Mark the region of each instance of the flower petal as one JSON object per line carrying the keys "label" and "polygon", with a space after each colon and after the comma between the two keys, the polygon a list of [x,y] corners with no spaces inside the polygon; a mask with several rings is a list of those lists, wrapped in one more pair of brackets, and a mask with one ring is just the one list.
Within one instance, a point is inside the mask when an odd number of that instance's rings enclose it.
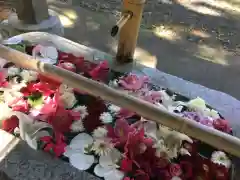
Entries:
{"label": "flower petal", "polygon": [[113,169],[115,170],[110,171],[104,175],[105,180],[122,180],[124,176],[124,173],[123,172],[116,169]]}
{"label": "flower petal", "polygon": [[116,162],[120,159],[121,155],[121,154],[118,150],[114,148],[109,154],[104,156],[100,156],[99,160],[99,164],[103,167],[105,168],[114,167],[116,166]]}
{"label": "flower petal", "polygon": [[71,164],[71,165],[80,170],[86,170],[90,168],[94,162],[94,156],[90,155],[80,154],[74,154],[70,156],[69,160]]}
{"label": "flower petal", "polygon": [[78,149],[82,151],[83,152],[84,152],[84,148],[89,145],[93,143],[93,138],[89,135],[85,133],[81,133],[79,134],[73,138],[70,144],[70,147],[75,150]]}
{"label": "flower petal", "polygon": [[78,153],[82,154],[82,151],[81,150],[73,149],[69,146],[66,146],[65,149],[65,151],[63,155],[67,157],[69,157],[73,155],[74,154],[80,154]]}
{"label": "flower petal", "polygon": [[103,176],[111,170],[113,169],[109,168],[104,168],[99,164],[97,164],[94,169],[94,172],[97,176],[101,177],[105,177]]}

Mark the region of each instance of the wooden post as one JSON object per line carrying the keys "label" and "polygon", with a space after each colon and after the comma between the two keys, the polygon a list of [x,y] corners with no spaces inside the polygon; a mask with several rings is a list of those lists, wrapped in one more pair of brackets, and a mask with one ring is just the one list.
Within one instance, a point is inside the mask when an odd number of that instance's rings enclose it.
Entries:
{"label": "wooden post", "polygon": [[16,5],[16,9],[18,17],[18,19],[22,21],[22,23],[27,24],[38,24],[45,20],[49,18],[48,9],[47,3],[46,0],[18,0],[18,2]]}
{"label": "wooden post", "polygon": [[145,0],[123,0],[123,6],[122,13],[128,12],[132,12],[132,16],[122,28],[121,27],[118,46],[117,57],[116,55],[117,62],[122,63],[128,63],[133,61],[134,52],[136,47],[139,30],[142,18],[142,14],[145,2]]}

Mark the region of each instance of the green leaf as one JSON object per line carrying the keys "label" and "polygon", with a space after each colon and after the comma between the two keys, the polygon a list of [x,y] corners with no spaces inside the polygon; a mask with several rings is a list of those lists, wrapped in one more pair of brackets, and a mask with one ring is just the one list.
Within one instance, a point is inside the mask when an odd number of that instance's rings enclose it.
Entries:
{"label": "green leaf", "polygon": [[43,97],[41,93],[37,92],[35,93],[34,93],[28,97],[28,102],[31,106],[32,107],[36,107],[43,104]]}
{"label": "green leaf", "polygon": [[19,44],[13,44],[11,45],[7,45],[13,49],[17,50],[21,52],[25,53],[26,47],[25,45]]}

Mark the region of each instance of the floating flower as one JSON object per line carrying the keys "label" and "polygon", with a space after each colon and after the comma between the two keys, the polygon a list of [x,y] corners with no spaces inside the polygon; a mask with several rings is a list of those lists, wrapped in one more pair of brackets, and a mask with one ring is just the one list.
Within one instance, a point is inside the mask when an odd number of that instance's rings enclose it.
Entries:
{"label": "floating flower", "polygon": [[111,140],[106,138],[101,138],[103,139],[95,139],[94,143],[93,144],[92,149],[95,153],[96,154],[100,156],[102,156],[106,155],[111,152],[114,147],[114,144],[112,144]]}
{"label": "floating flower", "polygon": [[7,75],[6,70],[1,69],[0,74],[0,87],[7,87],[8,86],[8,82],[6,81]]}
{"label": "floating flower", "polygon": [[16,67],[12,66],[13,67],[9,67],[7,70],[7,76],[14,76],[19,74],[20,73],[20,69]]}
{"label": "floating flower", "polygon": [[61,156],[65,151],[66,146],[67,146],[65,142],[64,141],[64,136],[61,134],[59,134],[55,133],[55,138],[57,139],[53,139],[53,137],[49,136],[44,136],[40,138],[40,141],[44,143],[44,146],[43,150],[49,152],[54,152],[54,155],[57,157]]}
{"label": "floating flower", "polygon": [[83,119],[88,115],[87,107],[83,105],[79,106],[78,106],[73,109],[74,112],[79,112],[82,120]]}
{"label": "floating flower", "polygon": [[34,71],[28,70],[22,70],[20,74],[20,75],[25,82],[27,82],[36,81],[38,78],[38,73]]}
{"label": "floating flower", "polygon": [[227,168],[230,168],[231,164],[231,161],[230,160],[224,152],[220,151],[215,151],[212,155],[211,160],[213,163],[224,166]]}
{"label": "floating flower", "polygon": [[70,127],[70,128],[72,131],[73,132],[81,132],[85,130],[85,128],[84,128],[82,120],[77,120],[75,121],[74,121]]}
{"label": "floating flower", "polygon": [[109,66],[107,61],[103,61],[99,64],[93,69],[89,72],[89,76],[90,75],[92,79],[96,80],[100,80],[103,81],[107,79],[108,74],[109,70]]}
{"label": "floating flower", "polygon": [[114,148],[109,154],[104,156],[100,156],[99,160],[99,164],[96,165],[94,169],[94,172],[97,176],[102,177],[106,180],[122,180],[123,176],[124,178],[124,174],[122,171],[115,169],[119,166],[117,166],[117,162],[119,161],[121,157],[121,153],[116,149]]}
{"label": "floating flower", "polygon": [[2,129],[10,133],[13,133],[15,129],[15,128],[19,127],[19,118],[18,120],[17,116],[11,116],[10,118],[3,120],[0,122],[1,126]]}
{"label": "floating flower", "polygon": [[181,168],[179,164],[176,164],[172,163],[171,165],[170,163],[169,171],[172,177],[173,176],[174,177],[175,176],[179,176],[183,173],[182,172]]}
{"label": "floating flower", "polygon": [[230,126],[228,121],[224,119],[217,119],[213,121],[213,127],[218,130],[226,133],[231,133],[232,130]]}
{"label": "floating flower", "polygon": [[123,88],[127,90],[131,90],[135,91],[140,89],[142,88],[144,84],[148,82],[148,77],[144,76],[138,77],[139,76],[132,74],[130,74],[126,76],[119,79],[119,83]]}
{"label": "floating flower", "polygon": [[9,118],[13,115],[13,113],[12,109],[8,107],[8,105],[4,103],[0,103],[0,121],[5,120]]}
{"label": "floating flower", "polygon": [[119,112],[121,109],[122,108],[113,104],[110,104],[108,107],[108,108],[110,112],[115,114]]}
{"label": "floating flower", "polygon": [[115,127],[113,128],[112,126],[108,126],[108,137],[110,137],[116,146],[120,146],[125,144],[127,141],[129,133],[135,131],[135,128],[131,127],[125,119],[117,119],[115,123]]}
{"label": "floating flower", "polygon": [[71,164],[76,168],[80,170],[86,170],[90,168],[94,162],[94,156],[85,154],[85,149],[92,145],[93,141],[93,138],[89,135],[85,133],[80,133],[72,139],[69,146],[66,147],[65,150],[64,156],[68,157]]}
{"label": "floating flower", "polygon": [[63,104],[65,108],[69,109],[73,107],[76,103],[77,101],[75,97],[74,93],[68,92],[64,92],[64,93],[60,95],[60,100]]}
{"label": "floating flower", "polygon": [[76,72],[76,68],[75,65],[69,62],[63,62],[61,61],[58,65],[58,67],[60,67],[69,71]]}
{"label": "floating flower", "polygon": [[66,92],[73,92],[73,88],[72,88],[65,84],[61,84],[59,87],[59,93],[62,94]]}
{"label": "floating flower", "polygon": [[100,116],[100,120],[103,121],[101,122],[105,124],[112,123],[113,119],[112,115],[111,114],[107,112],[103,112]]}
{"label": "floating flower", "polygon": [[97,139],[98,138],[105,138],[106,137],[108,132],[106,128],[104,127],[99,127],[93,131],[93,137]]}
{"label": "floating flower", "polygon": [[193,99],[188,102],[187,105],[189,108],[195,111],[204,112],[204,111],[206,108],[206,104],[204,100],[199,97],[195,98],[197,99]]}

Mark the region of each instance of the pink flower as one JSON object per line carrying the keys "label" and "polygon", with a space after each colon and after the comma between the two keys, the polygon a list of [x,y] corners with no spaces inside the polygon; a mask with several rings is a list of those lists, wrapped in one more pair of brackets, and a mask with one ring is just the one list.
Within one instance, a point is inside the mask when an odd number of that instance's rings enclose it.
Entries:
{"label": "pink flower", "polygon": [[8,86],[8,82],[6,81],[7,75],[5,70],[1,69],[0,74],[0,87],[7,87]]}
{"label": "pink flower", "polygon": [[229,127],[229,122],[227,120],[223,119],[217,119],[213,121],[213,127],[218,130],[226,133],[231,133],[232,130],[230,126]]}
{"label": "pink flower", "polygon": [[22,98],[18,98],[20,99],[16,99],[16,101],[12,102],[10,106],[11,106],[13,111],[17,111],[25,113],[28,113],[30,109],[30,107],[27,101]]}
{"label": "pink flower", "polygon": [[213,121],[206,118],[204,119],[203,119],[199,122],[202,124],[209,127],[213,127]]}
{"label": "pink flower", "polygon": [[113,139],[113,141],[116,145],[117,146],[124,145],[127,141],[129,133],[135,131],[135,129],[131,127],[125,119],[117,119],[115,125],[114,129],[112,126],[109,126],[108,129],[108,136]]}
{"label": "pink flower", "polygon": [[96,67],[89,72],[89,75],[93,78],[91,79],[98,80],[102,80],[102,81],[106,80],[109,70],[109,66],[107,61],[105,61],[101,62],[101,63],[96,66],[98,67]]}
{"label": "pink flower", "polygon": [[130,74],[125,77],[124,77],[119,80],[119,84],[125,89],[127,90],[131,90],[135,91],[138,90],[142,88],[144,84],[148,82],[148,77],[144,76],[138,77],[139,76],[132,74]]}
{"label": "pink flower", "polygon": [[57,66],[64,69],[72,72],[76,72],[76,68],[74,64],[69,62],[60,61],[58,65]]}
{"label": "pink flower", "polygon": [[150,91],[147,95],[143,96],[143,100],[147,101],[151,103],[155,103],[160,101],[161,99],[161,92],[155,91]]}
{"label": "pink flower", "polygon": [[169,171],[172,177],[173,176],[174,177],[175,176],[179,176],[183,173],[182,172],[181,168],[179,164],[173,164],[175,163],[171,164],[170,163]]}

